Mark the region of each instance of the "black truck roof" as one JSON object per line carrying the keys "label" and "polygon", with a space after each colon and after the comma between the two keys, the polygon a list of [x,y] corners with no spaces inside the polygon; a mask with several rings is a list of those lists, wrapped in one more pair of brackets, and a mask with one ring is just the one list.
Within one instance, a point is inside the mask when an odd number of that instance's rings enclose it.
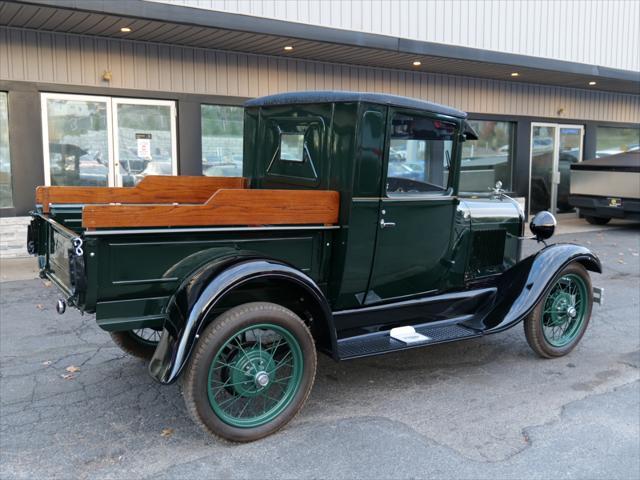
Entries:
{"label": "black truck roof", "polygon": [[245,103],[245,107],[253,107],[270,106],[290,104],[301,104],[347,102],[366,102],[422,110],[465,119],[468,114],[454,108],[422,100],[395,95],[376,93],[344,91],[304,91],[302,92],[293,92],[283,93],[265,96],[250,100]]}
{"label": "black truck roof", "polygon": [[570,170],[599,170],[610,171],[633,172],[640,172],[640,151],[636,150],[637,151],[630,151],[590,160],[586,160],[582,162],[576,163],[570,165]]}

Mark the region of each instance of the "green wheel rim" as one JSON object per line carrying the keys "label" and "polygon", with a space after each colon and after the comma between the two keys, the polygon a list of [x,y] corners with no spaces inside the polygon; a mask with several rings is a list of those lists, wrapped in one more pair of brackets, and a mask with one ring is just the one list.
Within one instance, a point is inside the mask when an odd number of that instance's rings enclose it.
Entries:
{"label": "green wheel rim", "polygon": [[573,341],[579,334],[585,321],[587,309],[588,297],[586,284],[582,278],[575,274],[568,274],[563,276],[554,284],[545,301],[542,316],[542,326],[543,334],[547,342],[554,347],[563,347]]}
{"label": "green wheel rim", "polygon": [[244,328],[228,339],[216,353],[208,372],[207,392],[210,405],[217,416],[224,422],[235,427],[252,428],[266,424],[273,420],[291,404],[302,383],[304,364],[302,350],[295,336],[285,328],[269,323],[263,323]]}

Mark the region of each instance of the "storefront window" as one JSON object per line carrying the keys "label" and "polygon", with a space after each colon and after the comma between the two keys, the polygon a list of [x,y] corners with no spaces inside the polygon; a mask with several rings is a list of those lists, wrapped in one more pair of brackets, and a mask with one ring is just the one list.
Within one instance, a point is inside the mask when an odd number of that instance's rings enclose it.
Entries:
{"label": "storefront window", "polygon": [[479,140],[463,142],[459,192],[487,193],[498,181],[502,181],[503,189],[510,191],[512,187],[513,139],[514,127],[512,122],[470,120],[469,122],[478,134]]}
{"label": "storefront window", "polygon": [[12,194],[11,170],[9,140],[7,92],[0,92],[0,208],[13,207]]}
{"label": "storefront window", "polygon": [[201,105],[202,140],[202,164],[203,174],[209,176],[242,176],[243,164],[243,108],[231,106]]}
{"label": "storefront window", "polygon": [[598,126],[596,138],[596,157],[598,158],[616,154],[628,151],[636,151],[640,149],[640,128],[634,128],[599,127]]}
{"label": "storefront window", "polygon": [[48,161],[49,185],[83,186],[109,186],[109,178],[109,107],[108,98],[95,97],[53,96],[45,95],[43,106],[46,110],[46,137],[45,162]]}

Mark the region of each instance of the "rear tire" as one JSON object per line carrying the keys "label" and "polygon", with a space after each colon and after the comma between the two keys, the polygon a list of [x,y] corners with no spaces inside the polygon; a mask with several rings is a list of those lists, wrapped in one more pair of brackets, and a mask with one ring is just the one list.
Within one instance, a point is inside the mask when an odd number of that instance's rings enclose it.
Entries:
{"label": "rear tire", "polygon": [[314,341],[308,328],[296,314],[280,305],[264,302],[253,302],[234,307],[221,315],[206,327],[200,337],[183,376],[183,394],[187,410],[193,421],[206,431],[230,441],[239,442],[250,442],[272,434],[282,428],[296,416],[308,398],[314,382],[316,369],[316,353]]}
{"label": "rear tire", "polygon": [[590,224],[595,225],[604,225],[608,223],[611,219],[612,218],[608,218],[589,216],[585,216],[586,221]]}
{"label": "rear tire", "polygon": [[147,361],[151,359],[158,343],[161,332],[153,329],[138,329],[140,330],[122,331],[110,332],[113,341],[123,351],[133,356]]}
{"label": "rear tire", "polygon": [[538,355],[544,358],[551,358],[564,356],[574,349],[581,339],[585,332],[590,320],[593,302],[592,286],[589,274],[581,264],[574,262],[565,267],[555,279],[550,290],[538,303],[534,309],[524,322],[525,333],[528,344]]}

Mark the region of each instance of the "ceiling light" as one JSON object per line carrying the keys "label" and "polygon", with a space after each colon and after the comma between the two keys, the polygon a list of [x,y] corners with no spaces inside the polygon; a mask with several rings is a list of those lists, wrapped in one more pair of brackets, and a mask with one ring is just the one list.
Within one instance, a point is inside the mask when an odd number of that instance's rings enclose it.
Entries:
{"label": "ceiling light", "polygon": [[513,72],[509,75],[511,75],[511,77],[518,77],[519,75],[519,73],[517,72]]}
{"label": "ceiling light", "polygon": [[284,50],[287,51],[291,51],[295,48],[293,46],[289,45],[285,46],[284,45]]}
{"label": "ceiling light", "polygon": [[412,62],[412,65],[415,66],[419,66],[423,63],[420,62],[422,61],[416,60]]}
{"label": "ceiling light", "polygon": [[133,30],[129,27],[121,27],[120,30],[122,33],[128,33],[132,31]]}
{"label": "ceiling light", "polygon": [[597,84],[597,82],[595,81],[591,81],[587,83],[589,84],[587,85],[593,86]]}

